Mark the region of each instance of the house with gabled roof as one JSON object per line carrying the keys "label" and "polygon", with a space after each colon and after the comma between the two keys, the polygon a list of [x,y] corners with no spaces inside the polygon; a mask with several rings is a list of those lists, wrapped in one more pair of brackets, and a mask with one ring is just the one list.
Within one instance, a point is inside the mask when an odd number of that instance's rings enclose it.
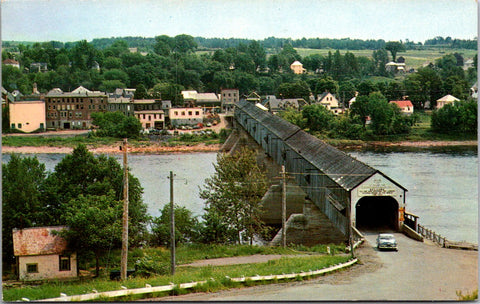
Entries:
{"label": "house with gabled roof", "polygon": [[338,99],[332,94],[329,92],[324,92],[317,97],[317,99],[316,103],[325,106],[325,107],[336,115],[341,114],[344,112],[344,108],[340,106]]}
{"label": "house with gabled roof", "polygon": [[411,101],[409,100],[400,100],[398,101],[391,101],[388,103],[395,104],[400,108],[400,109],[402,113],[409,115],[413,114],[414,110],[414,107]]}
{"label": "house with gabled roof", "polygon": [[459,99],[449,94],[448,94],[437,100],[437,102],[436,109],[440,109],[444,107],[447,104],[452,104],[456,101],[459,101]]}
{"label": "house with gabled roof", "polygon": [[306,69],[304,67],[303,69],[303,64],[297,60],[298,61],[294,61],[290,66],[291,71],[292,70],[294,74],[301,74],[306,73]]}
{"label": "house with gabled roof", "polygon": [[302,107],[308,104],[303,98],[280,99],[277,99],[275,95],[267,95],[266,100],[264,104],[269,110],[271,113],[275,114],[286,109],[291,108],[298,110],[301,110]]}
{"label": "house with gabled roof", "polygon": [[17,68],[20,69],[20,63],[17,61],[13,59],[6,59],[1,63],[4,65],[9,65]]}
{"label": "house with gabled roof", "polygon": [[78,277],[77,254],[69,250],[67,241],[57,233],[64,229],[68,229],[64,226],[58,226],[54,227],[40,227],[20,229],[13,229],[13,240],[14,254],[16,258],[18,278],[23,281],[31,281],[55,279],[70,279]]}

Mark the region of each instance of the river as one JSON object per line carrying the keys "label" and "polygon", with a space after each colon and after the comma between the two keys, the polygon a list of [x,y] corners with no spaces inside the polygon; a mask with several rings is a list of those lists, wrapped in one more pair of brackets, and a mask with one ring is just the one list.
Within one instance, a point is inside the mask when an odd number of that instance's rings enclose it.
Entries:
{"label": "river", "polygon": [[[476,151],[469,150],[452,152],[391,152],[387,153],[371,152],[348,152],[354,157],[381,171],[403,186],[408,189],[406,210],[419,216],[421,224],[452,240],[478,243],[478,159]],[[144,189],[143,197],[148,207],[148,212],[153,216],[159,216],[159,211],[170,199],[170,182],[168,178],[170,170],[174,172],[174,200],[176,204],[187,207],[196,216],[203,214],[204,202],[198,197],[199,189],[203,185],[204,181],[214,173],[214,165],[216,158],[216,153],[188,153],[186,154],[169,154],[153,155],[131,154],[128,158],[132,174],[139,179]],[[40,162],[44,163],[48,171],[52,171],[57,163],[63,158],[65,154],[35,154]],[[9,155],[2,155],[2,162],[8,162]],[[113,155],[121,163],[121,155]]]}

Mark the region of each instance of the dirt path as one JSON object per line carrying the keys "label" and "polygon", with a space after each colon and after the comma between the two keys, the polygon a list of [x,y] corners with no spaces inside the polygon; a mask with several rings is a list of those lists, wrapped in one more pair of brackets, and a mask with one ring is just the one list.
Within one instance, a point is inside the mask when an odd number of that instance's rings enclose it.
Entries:
{"label": "dirt path", "polygon": [[307,256],[303,254],[299,255],[283,255],[275,254],[267,255],[255,254],[257,255],[246,256],[242,256],[222,258],[203,260],[192,262],[194,263],[179,265],[182,266],[190,266],[194,267],[211,266],[234,265],[242,264],[263,263],[267,262],[271,260],[277,260],[283,257],[300,257]]}

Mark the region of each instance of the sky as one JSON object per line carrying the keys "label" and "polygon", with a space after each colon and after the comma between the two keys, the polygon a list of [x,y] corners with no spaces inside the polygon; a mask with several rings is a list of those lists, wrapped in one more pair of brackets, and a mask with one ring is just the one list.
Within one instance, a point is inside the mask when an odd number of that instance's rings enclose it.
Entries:
{"label": "sky", "polygon": [[328,38],[383,39],[387,41],[409,41],[420,42],[439,36],[463,39],[472,39],[477,37],[477,2],[472,0],[262,0],[1,0],[1,40],[32,41],[49,41],[53,40],[65,42],[101,38],[133,36],[150,37],[161,35],[175,36],[181,34],[211,38],[244,38],[260,40],[270,37],[299,39],[304,38]]}

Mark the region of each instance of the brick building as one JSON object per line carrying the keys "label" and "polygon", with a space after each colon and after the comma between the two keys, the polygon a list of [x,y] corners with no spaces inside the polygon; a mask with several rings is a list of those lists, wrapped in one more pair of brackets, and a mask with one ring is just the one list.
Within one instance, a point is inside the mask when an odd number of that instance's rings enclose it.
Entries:
{"label": "brick building", "polygon": [[95,112],[107,112],[108,98],[106,93],[98,91],[91,91],[81,86],[71,92],[64,92],[60,89],[56,88],[47,93],[45,97],[46,117],[47,128],[64,129],[86,129],[91,127],[92,123],[91,114]]}

